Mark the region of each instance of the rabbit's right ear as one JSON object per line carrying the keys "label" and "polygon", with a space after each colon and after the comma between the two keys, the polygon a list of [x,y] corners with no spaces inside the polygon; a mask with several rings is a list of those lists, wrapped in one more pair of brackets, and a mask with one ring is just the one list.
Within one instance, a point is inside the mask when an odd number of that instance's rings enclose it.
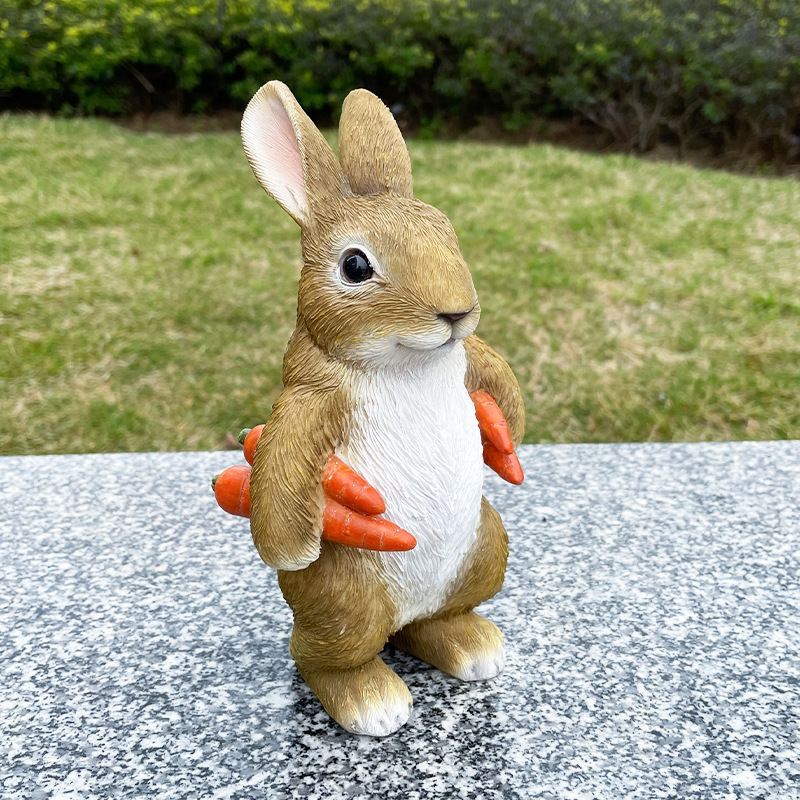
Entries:
{"label": "rabbit's right ear", "polygon": [[306,226],[312,218],[315,208],[323,207],[325,203],[349,190],[346,179],[333,152],[319,131],[300,106],[286,85],[278,81],[272,81],[261,87],[251,100],[244,113],[241,128],[244,149],[250,164],[260,184],[299,225]]}
{"label": "rabbit's right ear", "polygon": [[377,96],[364,89],[355,89],[344,100],[339,127],[339,155],[342,166],[353,192],[363,195],[390,193],[409,198],[413,197],[412,171],[408,152],[400,130],[391,112]]}

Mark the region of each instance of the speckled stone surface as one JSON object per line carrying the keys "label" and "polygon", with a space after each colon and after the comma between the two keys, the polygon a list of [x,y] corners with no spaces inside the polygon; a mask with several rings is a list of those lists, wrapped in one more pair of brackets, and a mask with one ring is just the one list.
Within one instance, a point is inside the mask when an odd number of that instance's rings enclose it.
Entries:
{"label": "speckled stone surface", "polygon": [[4,458],[0,510],[0,793],[6,798],[248,798],[265,797],[496,798],[800,798],[800,442],[763,444],[530,446],[520,452],[528,482],[518,489],[489,477],[486,492],[502,512],[512,541],[505,590],[482,608],[506,632],[509,659],[504,674],[492,683],[466,685],[394,650],[384,656],[408,683],[416,703],[411,720],[397,735],[381,740],[353,737],[333,724],[297,675],[287,652],[291,615],[281,599],[274,573],[260,562],[249,538],[247,522],[218,511],[209,488],[209,477],[240,458],[236,453],[212,453]]}

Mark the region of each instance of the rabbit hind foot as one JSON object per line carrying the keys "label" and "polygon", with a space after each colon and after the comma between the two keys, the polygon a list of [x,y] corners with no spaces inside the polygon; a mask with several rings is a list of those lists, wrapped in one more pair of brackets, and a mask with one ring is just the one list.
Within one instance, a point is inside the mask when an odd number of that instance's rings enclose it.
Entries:
{"label": "rabbit hind foot", "polygon": [[405,683],[376,655],[365,664],[351,669],[303,669],[298,663],[298,670],[330,716],[343,728],[351,733],[379,737],[390,735],[404,725],[410,716],[413,703],[411,695]]}
{"label": "rabbit hind foot", "polygon": [[417,621],[406,626],[391,638],[391,642],[399,648],[427,662],[444,672],[465,681],[487,680],[496,677],[502,670],[505,663],[505,648],[503,634],[493,623],[473,611],[449,617]]}

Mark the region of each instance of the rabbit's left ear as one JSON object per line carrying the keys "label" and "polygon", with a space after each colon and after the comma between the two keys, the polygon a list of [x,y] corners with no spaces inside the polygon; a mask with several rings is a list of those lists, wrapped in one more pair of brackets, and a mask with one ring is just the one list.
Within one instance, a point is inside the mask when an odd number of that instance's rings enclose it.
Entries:
{"label": "rabbit's left ear", "polygon": [[413,191],[410,158],[403,138],[391,112],[377,96],[363,88],[351,92],[344,101],[339,127],[339,161],[354,193],[364,195],[390,193],[409,198],[413,198]]}

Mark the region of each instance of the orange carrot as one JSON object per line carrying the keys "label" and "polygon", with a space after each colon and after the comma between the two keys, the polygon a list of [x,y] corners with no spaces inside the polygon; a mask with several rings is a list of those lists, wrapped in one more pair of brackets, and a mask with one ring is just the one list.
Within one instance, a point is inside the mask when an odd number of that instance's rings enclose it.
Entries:
{"label": "orange carrot", "polygon": [[236,515],[246,517],[250,517],[250,485],[251,467],[243,465],[237,465],[228,468],[212,480],[212,484],[217,502],[227,512]]}
{"label": "orange carrot", "polygon": [[252,465],[256,446],[265,426],[266,425],[262,424],[250,429],[243,429],[240,433],[238,439],[240,443],[244,445],[244,456],[248,464]]}
{"label": "orange carrot", "polygon": [[484,462],[493,470],[505,480],[516,485],[520,485],[524,479],[524,475],[519,461],[517,456],[513,451],[510,453],[504,453],[497,449],[491,441],[484,437],[483,446],[483,454]]}
{"label": "orange carrot", "polygon": [[506,420],[501,410],[493,398],[486,391],[478,390],[469,394],[476,408],[476,414],[481,432],[500,453],[511,454],[515,451]]}
{"label": "orange carrot", "polygon": [[[409,533],[385,519],[361,513],[359,509],[364,507],[375,508],[379,505],[385,507],[377,492],[359,476],[336,457],[332,456],[326,471],[329,484],[340,488],[340,495],[359,504],[357,510],[343,505],[328,497],[323,515],[322,539],[350,546],[379,551],[403,551],[412,549],[416,544],[416,539]],[[212,481],[217,502],[228,513],[246,517],[250,516],[250,487],[251,467],[244,465],[237,465],[227,469]],[[372,491],[364,491],[364,487]]]}
{"label": "orange carrot", "polygon": [[409,533],[398,526],[382,518],[365,516],[332,500],[327,501],[323,516],[323,539],[350,546],[377,551],[407,551],[416,546],[416,539]]}
{"label": "orange carrot", "polygon": [[385,504],[379,493],[359,475],[336,456],[332,454],[328,460],[326,468],[323,474],[322,485],[326,496],[364,515],[373,515],[385,513]]}

